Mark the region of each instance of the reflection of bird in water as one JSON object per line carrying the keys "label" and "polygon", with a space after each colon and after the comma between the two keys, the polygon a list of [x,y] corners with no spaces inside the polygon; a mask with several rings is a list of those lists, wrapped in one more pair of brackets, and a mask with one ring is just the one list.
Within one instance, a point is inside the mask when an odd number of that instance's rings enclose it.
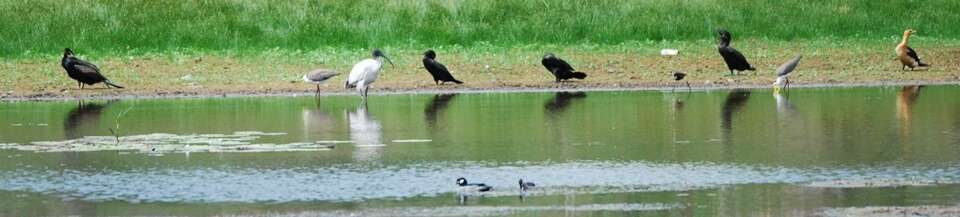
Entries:
{"label": "reflection of bird in water", "polygon": [[572,100],[577,99],[584,99],[587,95],[583,92],[557,92],[553,98],[545,103],[544,107],[549,114],[558,114],[564,111],[569,105]]}
{"label": "reflection of bird in water", "polygon": [[367,105],[366,103],[362,103],[354,112],[348,112],[348,118],[350,130],[350,137],[355,146],[353,157],[356,160],[364,161],[378,159],[382,154],[384,145],[382,142],[382,129],[380,123],[369,115]]}
{"label": "reflection of bird in water", "polygon": [[721,124],[723,139],[724,142],[729,142],[730,138],[729,137],[732,130],[732,123],[733,115],[740,111],[744,106],[748,100],[750,96],[751,92],[746,89],[733,89],[728,95],[725,101],[722,109]]}
{"label": "reflection of bird in water", "polygon": [[429,127],[433,127],[436,125],[438,113],[439,113],[446,109],[453,98],[457,96],[456,92],[451,94],[439,94],[435,95],[432,99],[427,105],[424,111],[426,122]]}
{"label": "reflection of bird in water", "polygon": [[774,96],[776,102],[778,114],[783,115],[789,115],[794,113],[796,109],[795,109],[794,105],[790,102],[789,102],[788,98],[783,95],[779,93],[775,93]]}
{"label": "reflection of bird in water", "polygon": [[[912,107],[920,95],[920,91],[923,86],[917,85],[911,85],[903,87],[897,96],[896,102],[897,110],[896,114],[900,122],[901,134],[901,143],[905,145],[911,136],[912,111]],[[906,151],[906,146],[904,147],[904,151]]]}
{"label": "reflection of bird in water", "polygon": [[99,129],[99,123],[103,110],[113,102],[111,101],[105,104],[89,103],[85,103],[82,101],[78,101],[78,105],[68,113],[64,121],[64,132],[66,139],[76,139],[84,136],[82,132],[85,128],[89,131],[107,130],[105,129]]}
{"label": "reflection of bird in water", "polygon": [[331,134],[332,128],[335,123],[333,118],[326,112],[325,112],[319,108],[304,108],[302,111],[302,117],[304,134],[304,138],[310,141],[318,139],[315,136],[319,134]]}

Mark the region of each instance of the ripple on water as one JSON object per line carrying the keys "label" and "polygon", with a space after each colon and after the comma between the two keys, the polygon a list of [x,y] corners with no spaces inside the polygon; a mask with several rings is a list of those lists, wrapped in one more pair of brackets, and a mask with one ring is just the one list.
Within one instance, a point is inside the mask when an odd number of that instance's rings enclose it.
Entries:
{"label": "ripple on water", "polygon": [[960,168],[904,167],[889,166],[881,167],[829,168],[808,169],[705,163],[674,163],[584,161],[547,164],[529,163],[502,164],[467,162],[435,162],[397,166],[342,165],[316,168],[272,169],[244,168],[157,169],[113,171],[81,171],[77,170],[49,171],[23,170],[0,172],[0,190],[15,190],[45,193],[93,201],[118,200],[137,202],[281,202],[304,201],[356,201],[370,199],[427,197],[456,192],[454,181],[457,177],[465,177],[471,182],[482,182],[494,187],[495,191],[487,196],[518,195],[516,183],[519,178],[537,183],[538,187],[532,194],[551,195],[569,193],[604,193],[658,191],[678,191],[716,187],[726,185],[783,183],[804,185],[810,183],[837,180],[936,180],[940,183],[956,183],[960,178]]}

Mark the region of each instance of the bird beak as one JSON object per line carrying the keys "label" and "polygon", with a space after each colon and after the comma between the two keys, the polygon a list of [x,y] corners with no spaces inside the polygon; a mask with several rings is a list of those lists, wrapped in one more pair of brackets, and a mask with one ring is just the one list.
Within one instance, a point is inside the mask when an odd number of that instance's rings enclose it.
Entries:
{"label": "bird beak", "polygon": [[388,57],[384,55],[384,57],[383,55],[384,59],[386,59],[391,65],[392,66],[396,66],[392,63],[392,59],[391,61],[389,57],[388,59]]}

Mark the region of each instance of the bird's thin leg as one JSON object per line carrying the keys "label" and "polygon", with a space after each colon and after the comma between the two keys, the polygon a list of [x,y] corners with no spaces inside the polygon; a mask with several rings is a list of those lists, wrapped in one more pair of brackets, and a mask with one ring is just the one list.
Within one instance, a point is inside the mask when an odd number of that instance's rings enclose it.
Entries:
{"label": "bird's thin leg", "polygon": [[80,85],[80,89],[83,89],[85,86],[81,81]]}
{"label": "bird's thin leg", "polygon": [[730,69],[730,75],[733,76],[735,75],[735,73],[733,69]]}
{"label": "bird's thin leg", "polygon": [[77,84],[78,84],[78,88],[81,89],[82,89],[82,83],[78,81]]}
{"label": "bird's thin leg", "polygon": [[369,86],[367,86],[366,88],[365,86],[363,93],[364,91],[364,98],[366,98],[368,94],[369,88]]}
{"label": "bird's thin leg", "polygon": [[435,80],[435,84],[437,85],[441,85],[440,84],[439,80]]}
{"label": "bird's thin leg", "polygon": [[688,91],[692,91],[691,87],[688,81],[685,81],[687,88],[688,86]]}

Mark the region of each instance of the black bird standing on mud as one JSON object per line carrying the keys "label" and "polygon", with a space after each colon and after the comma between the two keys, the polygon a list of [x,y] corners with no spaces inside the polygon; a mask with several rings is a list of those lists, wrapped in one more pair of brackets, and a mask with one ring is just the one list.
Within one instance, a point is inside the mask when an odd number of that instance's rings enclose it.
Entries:
{"label": "black bird standing on mud", "polygon": [[435,60],[437,54],[432,50],[428,50],[424,53],[423,64],[426,69],[432,76],[437,84],[438,85],[448,82],[453,82],[457,84],[462,84],[463,82],[456,80],[444,65]]}
{"label": "black bird standing on mud", "polygon": [[584,79],[588,76],[585,73],[576,71],[565,61],[557,57],[551,53],[546,53],[542,60],[542,65],[555,76],[557,82],[559,82],[573,78]]}
{"label": "black bird standing on mud", "polygon": [[742,71],[747,70],[753,71],[756,69],[749,64],[743,54],[738,51],[730,46],[731,36],[730,32],[720,29],[722,30],[718,30],[719,37],[719,41],[718,50],[721,55],[726,63],[730,71],[731,75],[735,75],[734,70],[738,71]]}
{"label": "black bird standing on mud", "polygon": [[123,88],[122,86],[113,83],[101,74],[99,68],[95,65],[75,57],[74,53],[70,48],[65,48],[61,63],[70,78],[78,81],[78,88],[83,89],[84,84],[91,85],[102,82],[108,87]]}

